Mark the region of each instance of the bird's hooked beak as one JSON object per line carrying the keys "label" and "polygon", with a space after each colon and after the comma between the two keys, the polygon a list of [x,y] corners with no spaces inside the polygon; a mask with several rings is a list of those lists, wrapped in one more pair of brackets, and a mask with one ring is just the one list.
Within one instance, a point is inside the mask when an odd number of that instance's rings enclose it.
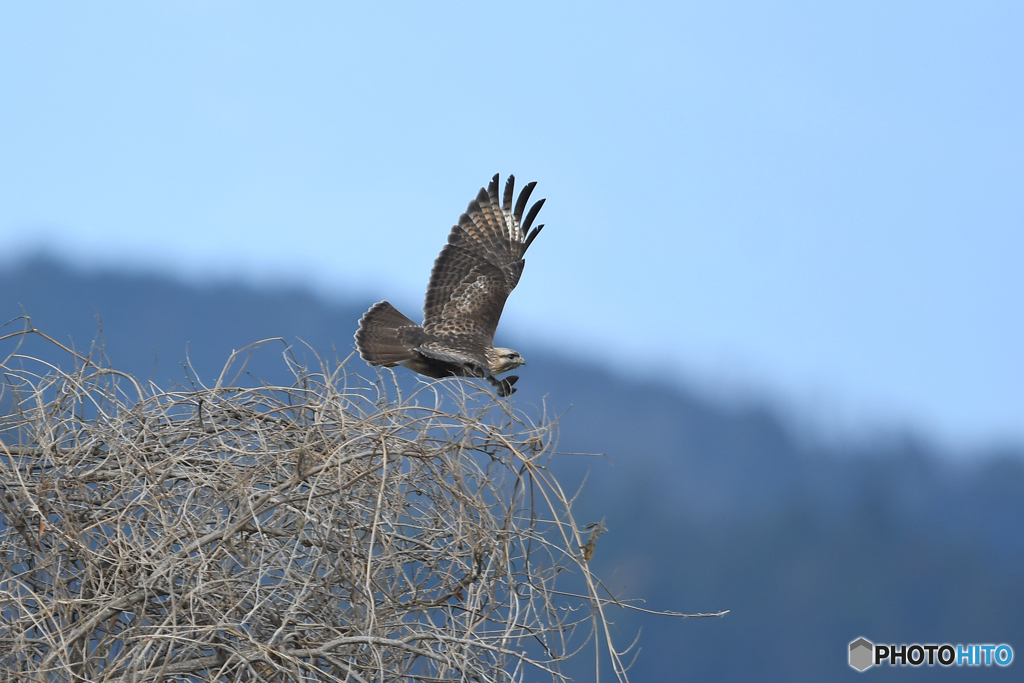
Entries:
{"label": "bird's hooked beak", "polygon": [[520,365],[525,367],[526,363],[525,359],[521,356],[520,357]]}

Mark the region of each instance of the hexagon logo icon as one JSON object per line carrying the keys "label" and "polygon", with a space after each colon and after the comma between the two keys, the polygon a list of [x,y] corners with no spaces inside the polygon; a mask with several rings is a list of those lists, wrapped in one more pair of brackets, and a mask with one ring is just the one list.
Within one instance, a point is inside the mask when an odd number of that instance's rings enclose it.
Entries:
{"label": "hexagon logo icon", "polygon": [[862,672],[873,665],[873,644],[865,638],[861,637],[849,644],[849,665],[855,669]]}

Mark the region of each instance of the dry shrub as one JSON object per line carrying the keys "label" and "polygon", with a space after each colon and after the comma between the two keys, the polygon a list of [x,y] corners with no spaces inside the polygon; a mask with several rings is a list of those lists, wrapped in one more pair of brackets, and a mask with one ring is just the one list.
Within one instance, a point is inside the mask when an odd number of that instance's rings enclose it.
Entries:
{"label": "dry shrub", "polygon": [[69,350],[27,326],[7,342],[43,337],[67,354],[74,369],[65,371],[15,349],[2,362],[0,450],[0,668],[19,681],[315,681],[562,680],[563,661],[583,647],[624,681],[626,667],[612,643],[604,609],[612,601],[585,564],[593,545],[571,514],[571,501],[545,466],[553,453],[554,422],[534,421],[466,381],[427,383],[408,396],[386,374],[372,382],[351,374],[344,362],[303,368],[285,351],[296,380],[292,386],[237,386],[229,377],[244,366],[245,353],[235,354],[215,383],[165,391]]}

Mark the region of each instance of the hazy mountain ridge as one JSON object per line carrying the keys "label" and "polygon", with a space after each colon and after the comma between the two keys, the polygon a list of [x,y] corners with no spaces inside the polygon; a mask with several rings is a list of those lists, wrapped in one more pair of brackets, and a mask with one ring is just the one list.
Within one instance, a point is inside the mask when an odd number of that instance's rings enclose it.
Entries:
{"label": "hazy mountain ridge", "polygon": [[[845,644],[860,634],[884,642],[1006,642],[1024,649],[1024,535],[1015,528],[1024,515],[1024,457],[1012,451],[964,463],[939,458],[925,442],[911,438],[843,449],[798,439],[768,407],[725,408],[684,389],[629,379],[516,343],[529,360],[514,400],[522,410],[545,404],[552,413],[566,412],[560,424],[562,451],[605,453],[608,459],[566,455],[554,464],[570,482],[590,473],[578,506],[581,519],[606,519],[610,532],[600,539],[594,565],[627,595],[645,597],[650,607],[691,611],[734,610],[725,620],[683,622],[626,615],[619,619],[624,632],[643,624],[645,650],[637,666],[638,681],[681,671],[716,679],[817,680],[855,673],[845,665]],[[0,269],[0,315],[6,320],[26,310],[36,327],[81,349],[90,346],[102,318],[106,352],[114,366],[163,385],[186,378],[180,363],[187,347],[192,368],[207,381],[215,379],[231,351],[263,338],[285,336],[297,356],[307,355],[297,336],[322,353],[345,358],[351,351],[352,332],[367,303],[331,304],[301,289],[263,290],[236,284],[186,285],[160,276],[81,272],[43,257]],[[271,381],[289,381],[279,344],[257,353],[250,367],[254,376]],[[977,677],[979,670],[959,670],[948,675]],[[918,672],[893,670],[885,675],[910,676]]]}

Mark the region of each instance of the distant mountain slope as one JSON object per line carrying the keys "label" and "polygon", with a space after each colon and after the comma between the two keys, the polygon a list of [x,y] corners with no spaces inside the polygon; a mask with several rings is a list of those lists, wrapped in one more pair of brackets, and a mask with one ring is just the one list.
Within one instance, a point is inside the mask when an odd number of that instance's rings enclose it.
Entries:
{"label": "distant mountain slope", "polygon": [[[768,407],[728,410],[686,390],[627,379],[517,342],[528,361],[514,399],[520,409],[543,405],[562,416],[560,448],[568,452],[605,453],[608,459],[566,455],[553,464],[570,483],[590,474],[578,504],[582,519],[606,519],[610,531],[600,539],[593,563],[625,596],[646,598],[648,607],[690,611],[733,610],[724,619],[683,621],[626,613],[617,620],[625,636],[644,628],[634,680],[832,680],[859,675],[846,665],[846,643],[861,635],[877,642],[1009,643],[1024,653],[1024,565],[1024,456],[1014,452],[959,464],[944,462],[915,440],[832,452],[794,438]],[[302,290],[260,290],[240,285],[191,286],[159,276],[80,272],[51,260],[39,258],[0,270],[0,315],[6,320],[27,311],[38,329],[87,349],[102,318],[106,352],[115,366],[160,383],[186,380],[181,364],[187,348],[192,368],[207,382],[216,377],[230,352],[262,338],[284,336],[300,356],[305,353],[297,337],[322,353],[344,357],[351,351],[355,323],[370,301],[331,303]],[[267,381],[288,381],[278,345],[257,354],[249,370]],[[1001,669],[962,669],[942,672],[949,681],[1007,674]],[[885,672],[887,680],[925,675],[910,668]]]}

